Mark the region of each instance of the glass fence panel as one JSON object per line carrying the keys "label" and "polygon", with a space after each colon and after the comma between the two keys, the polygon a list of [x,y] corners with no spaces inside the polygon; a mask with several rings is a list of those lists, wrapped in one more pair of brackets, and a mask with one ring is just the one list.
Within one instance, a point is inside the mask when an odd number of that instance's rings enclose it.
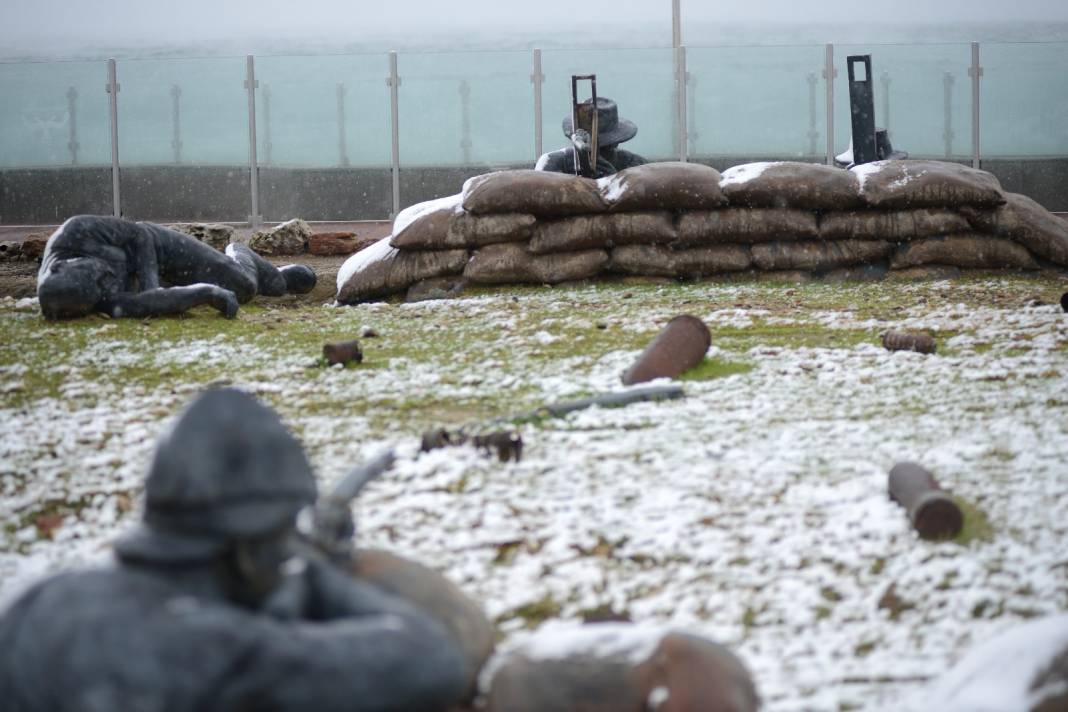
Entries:
{"label": "glass fence panel", "polygon": [[110,134],[106,62],[53,62],[49,63],[0,63],[0,224],[56,224],[74,214],[110,214],[113,209]]}
{"label": "glass fence panel", "polygon": [[893,149],[905,151],[913,158],[948,158],[964,161],[970,160],[972,143],[971,118],[971,88],[968,70],[971,60],[970,44],[927,44],[923,45],[835,45],[835,64],[838,74],[835,84],[835,153],[848,149],[852,131],[851,127],[847,56],[871,54],[875,121],[877,128],[887,128]]}
{"label": "glass fence panel", "polygon": [[264,218],[272,221],[299,217],[309,220],[342,220],[386,218],[392,210],[390,100],[388,84],[389,66],[387,54],[256,57],[258,162],[260,167],[260,203]]}
{"label": "glass fence panel", "polygon": [[688,127],[692,155],[696,158],[726,156],[740,160],[763,157],[786,158],[797,160],[824,160],[826,153],[826,85],[822,78],[825,55],[823,46],[750,47],[687,48]]}
{"label": "glass fence panel", "polygon": [[0,63],[0,86],[3,90],[0,105],[0,168],[111,164],[106,62],[55,62],[51,63]]}
{"label": "glass fence panel", "polygon": [[244,85],[246,66],[244,57],[128,60],[118,62],[117,77],[121,88],[118,96],[120,181],[123,216],[156,221],[245,221],[250,213],[250,176],[248,168],[248,110]]}
{"label": "glass fence panel", "polygon": [[980,63],[983,69],[980,92],[980,133],[981,153],[984,158],[1009,157],[1068,157],[1068,42],[1053,43],[1026,43],[982,44],[980,50]]}
{"label": "glass fence panel", "polygon": [[[567,141],[562,129],[562,120],[571,114],[571,76],[577,74],[596,74],[598,95],[613,99],[617,104],[620,117],[634,122],[639,127],[635,138],[623,144],[622,148],[644,156],[647,160],[671,160],[678,156],[675,148],[676,114],[674,54],[673,49],[620,49],[616,50],[544,50],[542,56],[542,64],[545,81],[543,88],[543,150],[549,151],[564,147]],[[583,82],[580,86],[580,100],[589,96],[589,85]]]}

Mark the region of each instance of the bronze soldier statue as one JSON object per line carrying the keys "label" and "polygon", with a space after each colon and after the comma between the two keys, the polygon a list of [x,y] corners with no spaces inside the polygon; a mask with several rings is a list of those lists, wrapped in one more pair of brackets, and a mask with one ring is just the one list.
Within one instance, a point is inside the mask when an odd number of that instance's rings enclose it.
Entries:
{"label": "bronze soldier statue", "polygon": [[[637,134],[637,126],[631,121],[619,117],[617,103],[606,97],[597,97],[597,166],[595,170],[595,178],[610,175],[627,168],[648,163],[643,157],[617,147],[622,143],[631,139]],[[536,163],[535,169],[565,173],[574,173],[576,162],[574,145],[566,148],[543,154]],[[565,137],[572,140],[573,132],[573,117],[569,115],[562,120],[562,126]],[[589,107],[590,99],[579,105]]]}

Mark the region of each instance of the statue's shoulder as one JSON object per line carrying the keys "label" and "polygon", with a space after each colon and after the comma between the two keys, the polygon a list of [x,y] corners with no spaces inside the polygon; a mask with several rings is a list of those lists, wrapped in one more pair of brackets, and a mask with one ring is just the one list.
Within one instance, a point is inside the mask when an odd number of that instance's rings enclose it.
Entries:
{"label": "statue's shoulder", "polygon": [[617,149],[614,164],[617,170],[643,165],[649,162],[645,158],[635,153],[622,149]]}
{"label": "statue's shoulder", "polygon": [[535,170],[539,170],[555,172],[573,172],[573,167],[574,161],[572,148],[563,148],[543,154],[538,160],[535,166]]}

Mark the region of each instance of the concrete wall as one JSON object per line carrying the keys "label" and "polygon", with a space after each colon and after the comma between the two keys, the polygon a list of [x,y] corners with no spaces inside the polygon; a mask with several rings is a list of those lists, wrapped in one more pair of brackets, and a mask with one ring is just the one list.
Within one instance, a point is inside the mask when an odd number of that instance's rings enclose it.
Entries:
{"label": "concrete wall", "polygon": [[[163,222],[180,220],[246,222],[251,212],[249,171],[243,166],[178,166],[123,167],[119,176],[124,217]],[[388,218],[392,208],[391,173],[389,168],[298,168],[264,167],[260,169],[260,214],[267,223],[298,217],[318,221],[376,220]],[[0,170],[0,225],[56,224],[74,214],[112,214],[111,175],[110,167],[59,167],[55,168]],[[989,159],[981,167],[997,175],[1006,190],[1027,194],[1052,211],[1068,213],[1068,158],[1041,159]],[[467,177],[510,166],[468,166],[464,167],[409,167],[400,171],[401,207],[459,192]],[[721,169],[751,160],[767,160],[771,157],[719,157],[700,161]]]}

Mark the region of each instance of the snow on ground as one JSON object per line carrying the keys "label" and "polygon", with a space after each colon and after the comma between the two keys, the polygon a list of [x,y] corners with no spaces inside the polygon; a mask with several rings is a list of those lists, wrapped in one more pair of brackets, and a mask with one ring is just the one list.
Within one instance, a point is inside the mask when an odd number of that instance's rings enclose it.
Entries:
{"label": "snow on ground", "polygon": [[[109,542],[138,515],[137,492],[157,435],[202,383],[178,381],[149,388],[92,380],[87,369],[120,368],[150,353],[154,367],[240,362],[232,380],[273,403],[304,440],[324,487],[383,446],[395,446],[400,456],[395,468],[369,487],[355,507],[360,542],[410,555],[443,571],[484,606],[512,645],[520,645],[531,628],[577,626],[585,613],[610,609],[639,621],[704,634],[733,648],[751,670],[768,711],[921,708],[923,689],[974,645],[1027,619],[1068,611],[1068,317],[1056,306],[1025,306],[1026,282],[868,286],[859,290],[893,290],[901,318],[892,321],[845,307],[769,311],[760,304],[768,286],[690,285],[681,303],[667,287],[620,299],[620,291],[589,288],[520,291],[513,309],[504,295],[407,305],[320,309],[318,318],[356,333],[364,325],[411,340],[443,338],[470,323],[494,334],[447,359],[391,358],[388,368],[310,369],[310,356],[226,338],[147,342],[137,349],[106,342],[109,331],[65,363],[0,362],[0,580],[0,606],[45,571],[106,559]],[[752,363],[749,373],[685,383],[685,400],[592,410],[522,427],[523,461],[503,465],[464,446],[418,455],[419,415],[380,415],[433,394],[436,403],[514,397],[516,413],[533,404],[615,389],[639,348],[597,351],[597,320],[644,343],[666,319],[684,310],[703,318],[714,331],[712,357]],[[991,535],[965,544],[921,542],[886,493],[887,471],[903,459],[917,461],[990,520]],[[744,330],[755,324],[870,331],[872,339],[842,347],[755,345],[740,353],[721,350],[716,329]],[[874,334],[889,327],[931,330],[940,335],[939,356],[889,352],[876,345]],[[54,369],[64,377],[60,393],[8,407],[4,393],[18,392],[31,369]],[[46,537],[32,515],[52,500],[78,503]],[[547,358],[544,351],[581,338],[587,347],[566,357]],[[37,317],[0,302],[0,324]],[[998,303],[985,296],[1000,291],[1013,296]],[[349,406],[319,409],[324,400]]]}

